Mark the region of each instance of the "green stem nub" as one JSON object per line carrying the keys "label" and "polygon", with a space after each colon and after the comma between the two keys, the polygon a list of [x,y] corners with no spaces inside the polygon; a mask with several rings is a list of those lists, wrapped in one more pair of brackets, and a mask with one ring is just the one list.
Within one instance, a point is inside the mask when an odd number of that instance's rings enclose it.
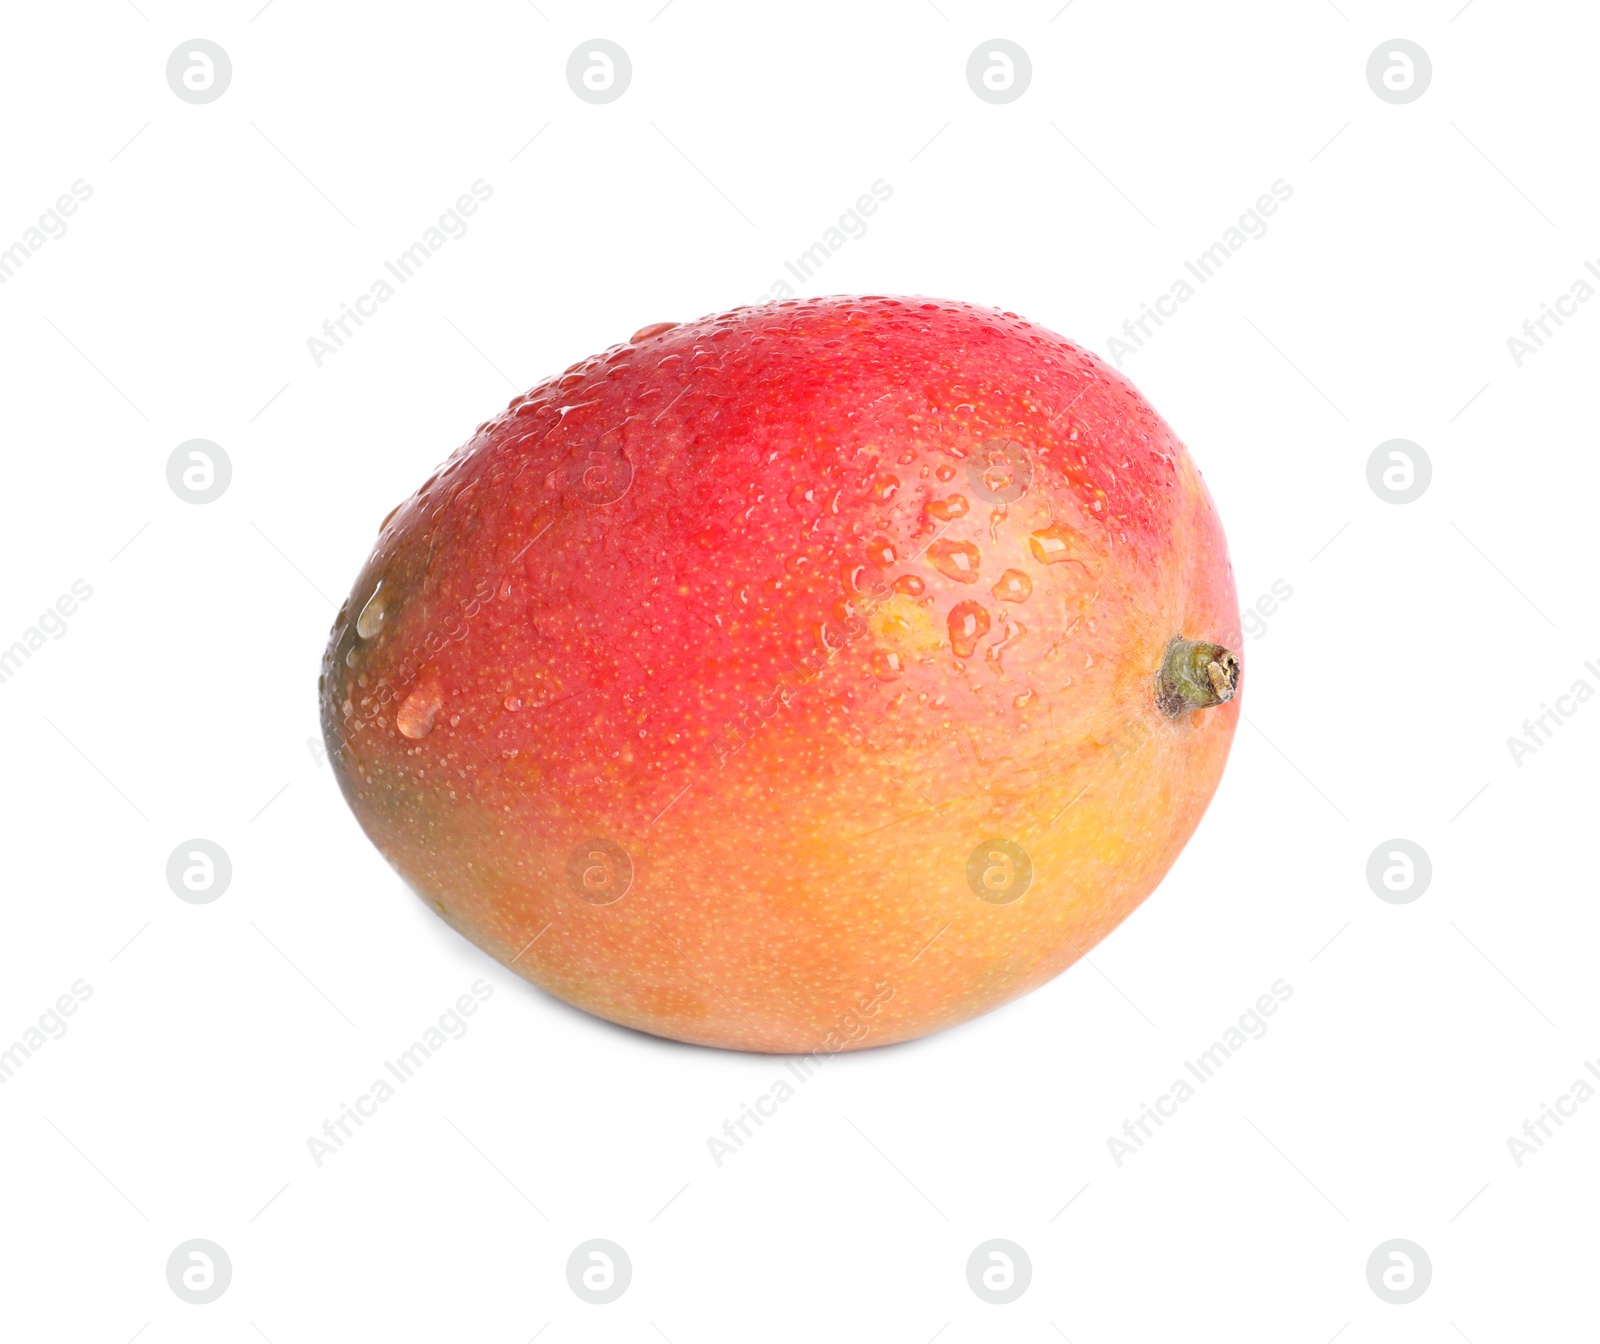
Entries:
{"label": "green stem nub", "polygon": [[1193,710],[1215,706],[1232,700],[1237,692],[1241,670],[1239,659],[1234,653],[1216,644],[1189,640],[1179,636],[1168,645],[1162,666],[1156,680],[1156,698],[1159,709],[1170,719],[1177,719]]}

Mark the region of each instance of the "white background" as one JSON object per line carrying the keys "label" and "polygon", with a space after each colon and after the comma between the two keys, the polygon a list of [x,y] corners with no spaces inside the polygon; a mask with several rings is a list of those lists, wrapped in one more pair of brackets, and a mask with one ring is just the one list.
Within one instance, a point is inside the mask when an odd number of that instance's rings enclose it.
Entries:
{"label": "white background", "polygon": [[[1517,1167],[1505,1142],[1599,1055],[1593,700],[1519,765],[1506,740],[1600,660],[1594,593],[1596,303],[1517,366],[1505,342],[1600,257],[1593,146],[1600,22],[1586,5],[1285,0],[1234,5],[950,0],[790,5],[482,0],[455,6],[97,0],[5,8],[0,248],[11,245],[79,178],[94,194],[0,289],[7,503],[0,647],[82,579],[94,594],[0,689],[9,879],[0,956],[0,1048],[22,1035],[78,979],[93,996],[0,1086],[0,1335],[21,1340],[671,1340],[1013,1340],[1512,1341],[1591,1332],[1599,1098]],[[894,195],[805,291],[929,294],[1009,308],[1098,350],[1280,178],[1294,196],[1123,368],[1191,447],[1226,523],[1242,603],[1291,588],[1248,645],[1244,721],[1213,808],[1167,881],[1090,959],[1020,1003],[931,1040],[834,1059],[719,1169],[705,1140],[780,1077],[781,1061],[674,1045],[613,1028],[553,1002],[461,941],[409,894],[357,829],[318,754],[314,677],[329,623],[388,510],[515,393],[643,326],[755,301],[878,178]],[[305,1143],[480,976],[494,991],[470,1025],[320,1168]],[[319,368],[305,342],[480,177],[494,194],[458,237]],[[1294,989],[1272,1022],[1119,1168],[1106,1144],[1278,978]],[[600,35],[627,49],[633,83],[608,106],[580,101],[563,74],[574,46]],[[620,1301],[593,1307],[567,1287],[567,1255],[594,1236],[625,1247],[634,1277]],[[168,53],[196,35],[222,44],[234,68],[223,98],[191,106],[166,85]],[[968,54],[996,35],[1023,45],[1034,69],[1024,97],[992,106],[967,87]],[[967,1256],[995,1236],[1024,1247],[1034,1278],[1019,1301],[990,1306],[967,1287]],[[213,904],[179,902],[164,877],[169,853],[194,836],[225,848],[234,877]],[[224,446],[234,478],[216,503],[184,503],[165,480],[172,448],[197,436]],[[195,1307],[167,1287],[168,1254],[197,1236],[224,1247],[234,1276],[219,1301]],[[1365,880],[1368,855],[1395,836],[1432,856],[1432,885],[1412,904],[1380,902]],[[1367,1256],[1391,1237],[1422,1245],[1434,1275],[1419,1301],[1392,1306],[1367,1286]],[[1373,447],[1397,436],[1424,446],[1434,478],[1414,504],[1380,500],[1365,478]],[[1368,88],[1368,53],[1398,35],[1430,53],[1432,86],[1402,107]]]}

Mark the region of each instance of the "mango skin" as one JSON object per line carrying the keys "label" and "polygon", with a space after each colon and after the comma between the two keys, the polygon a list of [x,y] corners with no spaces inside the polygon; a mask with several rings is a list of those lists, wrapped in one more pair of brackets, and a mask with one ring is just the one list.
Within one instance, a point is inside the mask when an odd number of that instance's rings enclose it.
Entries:
{"label": "mango skin", "polygon": [[1169,720],[1155,705],[1155,675],[1174,636],[1237,644],[1237,600],[1220,521],[1186,449],[1128,381],[1089,352],[1014,315],[957,303],[873,296],[787,301],[644,331],[517,398],[389,517],[334,626],[319,684],[323,730],[342,792],[369,839],[454,929],[543,989],[598,1016],[663,1037],[749,1051],[823,1054],[919,1037],[995,1008],[1056,976],[1101,940],[1158,884],[1194,830],[1217,786],[1237,723],[1239,699]]}

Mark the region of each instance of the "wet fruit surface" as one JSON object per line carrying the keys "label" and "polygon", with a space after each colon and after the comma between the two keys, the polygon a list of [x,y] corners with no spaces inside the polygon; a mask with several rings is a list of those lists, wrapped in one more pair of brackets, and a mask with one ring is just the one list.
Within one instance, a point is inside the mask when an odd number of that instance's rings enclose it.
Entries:
{"label": "wet fruit surface", "polygon": [[[455,928],[538,985],[600,1016],[676,1039],[765,1051],[831,1051],[914,1037],[990,1009],[1059,973],[1113,928],[1157,884],[1195,827],[1218,782],[1238,715],[1235,701],[1174,714],[1157,703],[1156,680],[1173,640],[1214,641],[1238,625],[1233,582],[1215,510],[1181,443],[1128,383],[1089,353],[1014,316],[952,303],[873,297],[795,301],[650,328],[513,401],[391,516],[335,625],[320,683],[324,731],[345,797],[372,841]],[[1232,695],[1238,661],[1220,651],[1184,661],[1189,695]]]}

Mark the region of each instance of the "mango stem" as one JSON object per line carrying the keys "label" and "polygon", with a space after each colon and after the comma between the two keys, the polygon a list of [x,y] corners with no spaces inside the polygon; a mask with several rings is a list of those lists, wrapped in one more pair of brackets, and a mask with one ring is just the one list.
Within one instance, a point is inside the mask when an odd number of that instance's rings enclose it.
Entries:
{"label": "mango stem", "polygon": [[1223,704],[1233,699],[1237,692],[1241,670],[1238,656],[1222,646],[1177,636],[1168,644],[1156,682],[1156,702],[1162,713],[1171,719],[1176,719],[1194,710]]}

